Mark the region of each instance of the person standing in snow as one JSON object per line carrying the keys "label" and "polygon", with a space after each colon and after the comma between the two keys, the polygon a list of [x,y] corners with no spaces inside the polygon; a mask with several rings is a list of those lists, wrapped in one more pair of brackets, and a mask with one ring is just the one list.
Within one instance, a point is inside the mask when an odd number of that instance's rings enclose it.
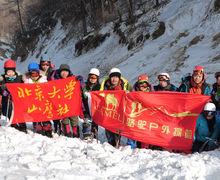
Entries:
{"label": "person standing in snow", "polygon": [[[8,91],[6,85],[8,83],[23,83],[22,75],[19,75],[16,71],[16,64],[14,60],[10,59],[9,59],[5,61],[4,66],[5,73],[4,74],[0,76],[0,82],[1,84],[0,93],[2,96],[2,114],[8,118],[10,119],[13,111],[12,106],[11,96]],[[17,124],[12,124],[11,126],[16,128],[17,129],[26,133],[27,132],[26,127],[26,123],[19,123]]]}
{"label": "person standing in snow", "polygon": [[211,93],[211,97],[212,101],[216,106],[216,115],[220,120],[220,72],[216,72],[215,74],[216,82],[213,84]]}
{"label": "person standing in snow", "polygon": [[[101,86],[99,82],[99,78],[100,74],[99,70],[97,68],[93,68],[89,70],[88,78],[86,84],[84,88],[82,88],[82,97],[84,108],[84,115],[85,119],[91,119],[91,117],[88,102],[88,98],[87,93],[93,91],[99,91]],[[84,136],[89,136],[91,135],[91,133],[93,134],[94,138],[98,138],[96,137],[98,130],[98,125],[93,121],[92,120],[91,128],[91,132],[87,132],[90,131],[90,124],[87,122],[83,123],[83,132]],[[87,137],[83,137],[85,138]]]}
{"label": "person standing in snow", "polygon": [[[46,76],[48,81],[54,80],[54,75],[56,72],[57,71],[53,69],[54,67],[54,65],[52,64],[50,59],[46,59],[42,57],[41,57],[39,66],[40,70],[40,74],[44,76]],[[54,133],[58,133],[60,136],[61,130],[61,125],[60,120],[53,120],[54,132]]]}
{"label": "person standing in snow", "polygon": [[[159,82],[159,84],[155,86],[154,87],[154,91],[177,91],[177,87],[174,85],[170,83],[170,75],[167,73],[160,73],[157,78],[158,78]],[[149,145],[145,146],[153,150],[162,150],[164,149],[158,146],[152,145]]]}
{"label": "person standing in snow", "polygon": [[[43,75],[40,74],[39,64],[35,62],[31,62],[28,66],[28,72],[24,77],[24,83],[30,84],[39,83],[43,83],[47,82],[47,77]],[[33,127],[35,131],[35,132],[39,133],[48,137],[52,137],[52,128],[51,123],[50,121],[47,121],[43,122],[35,122],[33,123]]]}
{"label": "person standing in snow", "polygon": [[[100,90],[102,91],[105,90],[122,90],[131,91],[132,89],[129,83],[126,79],[122,77],[120,69],[116,68],[112,68],[110,71],[109,76],[103,80]],[[106,138],[107,136],[108,143],[115,147],[117,147],[119,146],[121,137],[120,134],[117,134],[112,132],[108,130],[105,130]]]}
{"label": "person standing in snow", "polygon": [[204,109],[202,113],[200,115],[197,120],[195,134],[195,138],[192,149],[193,152],[199,152],[213,150],[219,147],[219,144],[216,142],[219,140],[220,136],[220,122],[216,117],[216,107],[214,103],[212,103],[208,102],[204,107]]}
{"label": "person standing in snow", "polygon": [[53,67],[52,66],[51,61],[50,59],[46,60],[42,58],[41,58],[39,66],[40,70],[40,74],[46,76],[48,81],[51,80],[51,76],[53,71]]}
{"label": "person standing in snow", "polygon": [[178,89],[179,92],[188,92],[194,94],[211,95],[211,91],[210,87],[205,81],[205,74],[204,67],[202,66],[195,66],[193,72],[192,76],[189,76],[181,80],[183,81]]}
{"label": "person standing in snow", "polygon": [[[63,134],[68,137],[79,137],[78,128],[78,116],[73,116],[61,120],[62,130]],[[69,77],[74,76],[71,71],[69,65],[65,64],[61,64],[58,70],[56,70],[52,79],[64,79]],[[58,124],[60,120],[56,120],[54,121],[55,127],[57,122]]]}
{"label": "person standing in snow", "polygon": [[154,91],[177,91],[177,87],[170,83],[170,75],[167,73],[160,73],[158,76],[159,84],[155,86],[154,87]]}
{"label": "person standing in snow", "polygon": [[[133,87],[134,92],[135,91],[150,92],[152,91],[152,87],[150,83],[149,82],[149,78],[146,74],[142,74],[138,76],[138,80],[135,83]],[[130,145],[132,149],[144,147],[146,147],[146,144],[142,143],[141,142],[130,139],[127,140],[127,145]]]}

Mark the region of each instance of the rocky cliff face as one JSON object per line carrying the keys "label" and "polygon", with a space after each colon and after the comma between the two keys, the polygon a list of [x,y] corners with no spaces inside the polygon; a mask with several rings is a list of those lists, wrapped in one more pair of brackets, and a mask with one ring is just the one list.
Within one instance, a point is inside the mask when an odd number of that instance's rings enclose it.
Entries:
{"label": "rocky cliff face", "polygon": [[[0,41],[4,41],[7,42],[11,41],[13,34],[17,28],[20,28],[20,24],[18,18],[18,9],[16,0],[0,0]],[[19,6],[20,4],[21,11],[22,21],[26,21],[27,14],[26,13],[26,9],[36,3],[38,2],[35,0],[23,0],[18,2],[20,2]]]}

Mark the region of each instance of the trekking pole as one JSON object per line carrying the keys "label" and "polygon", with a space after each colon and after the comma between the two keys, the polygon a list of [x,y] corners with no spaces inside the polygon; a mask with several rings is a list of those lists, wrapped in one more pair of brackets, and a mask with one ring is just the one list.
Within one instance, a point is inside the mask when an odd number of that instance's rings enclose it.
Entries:
{"label": "trekking pole", "polygon": [[98,143],[98,131],[95,127],[94,130],[96,138],[96,142]]}
{"label": "trekking pole", "polygon": [[59,119],[57,126],[58,129],[57,130],[58,135],[60,136],[62,132],[61,127],[61,121]]}
{"label": "trekking pole", "polygon": [[[12,105],[12,109],[11,116],[7,125],[6,124],[7,127],[11,125],[12,123],[12,122],[14,115],[14,105],[13,101],[11,101]],[[10,105],[10,104],[9,103],[9,105]]]}
{"label": "trekking pole", "polygon": [[10,96],[8,96],[7,106],[5,120],[5,125],[4,126],[8,125],[7,124],[9,112],[10,100]]}
{"label": "trekking pole", "polygon": [[69,124],[71,136],[73,137],[73,130],[71,124],[70,117],[69,120]]}
{"label": "trekking pole", "polygon": [[118,130],[118,135],[116,137],[116,141],[115,139],[116,143],[116,148],[119,149],[121,136],[121,130]]}

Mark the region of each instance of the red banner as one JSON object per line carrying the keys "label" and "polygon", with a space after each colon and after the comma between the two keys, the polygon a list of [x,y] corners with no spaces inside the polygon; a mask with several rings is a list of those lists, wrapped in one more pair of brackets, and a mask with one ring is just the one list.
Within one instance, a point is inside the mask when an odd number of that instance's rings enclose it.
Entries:
{"label": "red banner", "polygon": [[57,119],[62,119],[66,117],[82,115],[81,93],[79,80],[78,82],[74,77],[70,77],[65,79],[60,80],[56,80],[45,83],[26,84],[20,83],[7,84],[7,88],[10,92],[14,105],[14,114],[12,123],[33,122],[39,122]]}
{"label": "red banner", "polygon": [[209,96],[198,95],[186,93],[168,92],[154,92],[150,93],[142,92],[136,92],[126,93],[123,91],[104,91],[100,92],[92,92],[91,95],[92,118],[96,123],[113,132],[118,133],[126,137],[143,142],[147,144],[160,146],[166,149],[178,150],[187,152],[191,150],[194,134],[196,124],[196,120],[204,105],[210,98]]}

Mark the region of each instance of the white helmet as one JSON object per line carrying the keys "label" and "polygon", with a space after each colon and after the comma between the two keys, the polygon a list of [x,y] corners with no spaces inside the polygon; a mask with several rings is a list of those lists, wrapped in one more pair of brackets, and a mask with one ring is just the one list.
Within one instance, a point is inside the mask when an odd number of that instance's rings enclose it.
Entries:
{"label": "white helmet", "polygon": [[121,73],[120,69],[116,68],[112,68],[110,71],[109,75],[113,73],[120,73],[121,75]]}
{"label": "white helmet", "polygon": [[99,77],[100,75],[100,73],[98,69],[96,68],[91,68],[89,74],[93,74]]}
{"label": "white helmet", "polygon": [[158,76],[158,80],[161,76],[165,76],[166,78],[166,80],[170,80],[170,75],[167,73],[160,73]]}
{"label": "white helmet", "polygon": [[204,111],[211,111],[215,112],[216,111],[216,107],[214,103],[211,103],[210,102],[206,103],[206,105],[204,107]]}

